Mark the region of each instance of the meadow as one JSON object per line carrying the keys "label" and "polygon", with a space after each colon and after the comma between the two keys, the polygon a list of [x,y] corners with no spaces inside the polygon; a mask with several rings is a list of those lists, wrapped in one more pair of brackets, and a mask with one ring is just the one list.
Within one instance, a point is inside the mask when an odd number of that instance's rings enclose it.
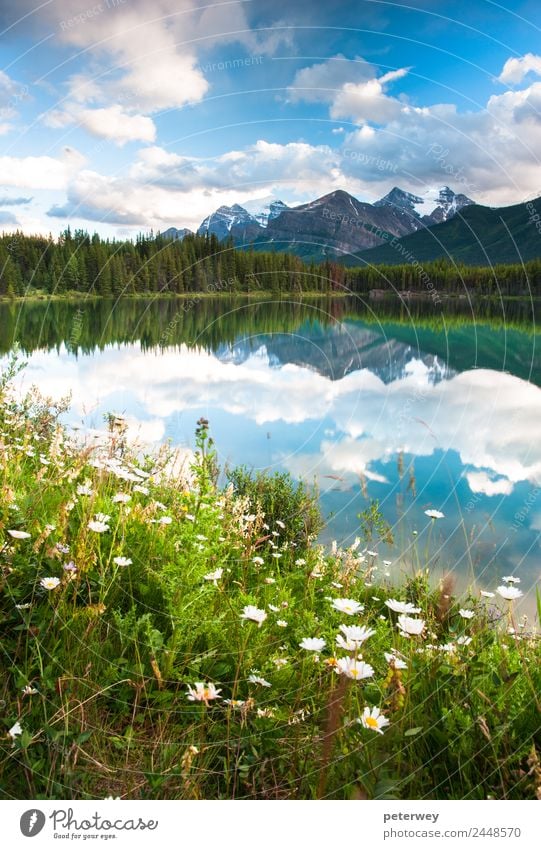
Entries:
{"label": "meadow", "polygon": [[[12,388],[19,365],[13,357],[0,382],[0,435],[1,699],[0,782],[3,798],[61,799],[112,798],[147,799],[541,799],[541,677],[539,624],[514,614],[521,587],[515,575],[455,598],[452,575],[433,585],[420,552],[406,569],[398,551],[392,561],[382,561],[377,548],[390,532],[375,503],[359,518],[359,536],[348,549],[318,543],[322,522],[314,491],[284,474],[254,475],[242,467],[220,476],[209,421],[198,420],[194,453],[183,461],[168,444],[154,454],[127,444],[123,420],[110,416],[101,438],[80,438],[60,424],[67,402],[43,398],[35,390],[21,399]],[[425,522],[436,524],[441,514],[429,509]]]}

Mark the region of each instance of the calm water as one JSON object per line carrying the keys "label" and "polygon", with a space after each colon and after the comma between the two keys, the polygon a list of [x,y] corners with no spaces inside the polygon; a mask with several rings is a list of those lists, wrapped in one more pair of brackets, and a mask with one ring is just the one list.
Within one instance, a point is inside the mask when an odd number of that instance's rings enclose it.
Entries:
{"label": "calm water", "polygon": [[[533,608],[533,587],[541,573],[541,358],[532,303],[484,304],[474,310],[466,303],[439,305],[386,302],[363,303],[342,299],[300,303],[245,301],[130,301],[120,303],[0,305],[0,351],[3,356],[17,339],[29,362],[22,381],[56,397],[72,392],[70,422],[101,430],[105,411],[121,412],[129,419],[131,432],[150,443],[167,440],[190,448],[197,418],[208,417],[222,464],[246,464],[256,469],[285,469],[319,485],[323,510],[329,521],[325,536],[347,544],[358,532],[358,513],[377,497],[394,533],[396,546],[379,550],[396,563],[399,551],[406,552],[401,565],[406,569],[413,556],[412,545],[429,557],[432,572],[454,571],[463,585],[475,574],[479,588],[494,590],[503,575],[515,574],[521,577],[525,611]],[[436,508],[445,514],[428,536],[427,508]]]}

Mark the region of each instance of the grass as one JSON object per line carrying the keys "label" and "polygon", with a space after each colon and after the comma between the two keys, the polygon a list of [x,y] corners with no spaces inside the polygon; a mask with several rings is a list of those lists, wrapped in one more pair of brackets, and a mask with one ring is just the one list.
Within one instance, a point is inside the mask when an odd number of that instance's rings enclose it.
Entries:
{"label": "grass", "polygon": [[[16,366],[10,366],[0,385],[0,534],[3,731],[0,740],[0,785],[5,798],[152,798],[156,799],[313,798],[537,798],[541,797],[540,644],[535,630],[514,621],[512,602],[473,595],[455,600],[450,580],[431,588],[421,561],[412,577],[385,580],[379,558],[358,544],[347,550],[322,548],[315,538],[319,527],[314,495],[285,476],[253,479],[241,469],[221,489],[208,422],[198,422],[195,454],[183,467],[168,447],[150,456],[125,445],[122,420],[110,418],[107,436],[90,444],[76,442],[58,422],[64,406],[32,394],[19,401],[11,388]],[[420,636],[401,636],[396,614],[384,603],[392,597],[416,606],[425,625]],[[372,631],[356,652],[335,644],[341,626],[359,625]],[[366,708],[378,707],[388,722],[380,732],[359,722]],[[368,675],[360,681],[338,671],[349,664]],[[326,641],[316,652],[299,646],[308,637]],[[346,598],[360,605],[358,612],[338,611]],[[471,619],[461,616],[460,608],[473,611]]]}

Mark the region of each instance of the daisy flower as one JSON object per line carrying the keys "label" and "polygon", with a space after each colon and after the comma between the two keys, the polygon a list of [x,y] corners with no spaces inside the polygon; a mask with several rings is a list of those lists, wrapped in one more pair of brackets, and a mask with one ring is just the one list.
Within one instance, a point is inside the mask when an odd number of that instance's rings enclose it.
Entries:
{"label": "daisy flower", "polygon": [[402,660],[394,654],[385,652],[384,656],[387,662],[396,669],[407,669],[407,664]]}
{"label": "daisy flower", "polygon": [[60,583],[60,579],[57,577],[45,577],[40,580],[40,585],[45,589],[49,591],[57,588]]}
{"label": "daisy flower", "polygon": [[132,560],[129,558],[122,556],[117,556],[113,558],[113,562],[118,566],[122,567],[126,567],[130,565],[132,565]]}
{"label": "daisy flower", "polygon": [[503,598],[508,601],[512,601],[519,598],[524,594],[519,590],[512,586],[502,586],[497,587],[497,593]]}
{"label": "daisy flower", "polygon": [[354,600],[346,598],[340,598],[332,600],[332,606],[336,611],[350,615],[360,613],[364,610],[364,606],[358,602]]}
{"label": "daisy flower", "polygon": [[264,559],[259,556],[256,556],[252,558],[252,562],[258,565],[263,565],[264,563]]}
{"label": "daisy flower", "polygon": [[243,610],[243,612],[241,615],[241,619],[250,620],[258,623],[259,628],[267,617],[266,611],[260,609],[253,605],[246,605]]}
{"label": "daisy flower", "polygon": [[520,583],[520,578],[513,576],[506,576],[501,579],[504,581],[511,584]]}
{"label": "daisy flower", "polygon": [[262,677],[253,673],[249,675],[248,680],[250,683],[257,684],[264,687],[271,687],[271,683],[267,681]]}
{"label": "daisy flower", "polygon": [[467,619],[471,619],[475,616],[475,612],[471,610],[465,609],[459,609],[459,614],[462,618]]}
{"label": "daisy flower", "polygon": [[425,515],[434,520],[441,519],[445,517],[444,515],[445,514],[440,511],[432,509],[429,509],[424,511]]}
{"label": "daisy flower", "polygon": [[387,607],[397,613],[402,614],[414,614],[419,613],[421,609],[408,602],[402,602],[395,599],[389,599],[385,601]]}
{"label": "daisy flower", "polygon": [[283,628],[288,627],[288,623],[284,620],[277,620],[276,623],[276,625]]}
{"label": "daisy flower", "polygon": [[215,571],[207,573],[204,577],[204,580],[208,581],[212,581],[216,587],[218,582],[222,577],[223,573],[223,568],[219,567]]}
{"label": "daisy flower", "polygon": [[495,593],[487,591],[480,591],[480,595],[486,598],[493,598],[495,597]]}
{"label": "daisy flower", "polygon": [[337,659],[335,667],[340,674],[344,674],[349,678],[356,680],[360,680],[374,676],[374,670],[372,666],[358,659],[349,657],[343,657]]}
{"label": "daisy flower", "polygon": [[9,729],[8,733],[11,738],[14,739],[22,734],[23,729],[19,721],[18,721]]}
{"label": "daisy flower", "polygon": [[378,707],[372,707],[366,706],[363,711],[361,718],[357,721],[365,728],[375,731],[380,734],[384,734],[382,728],[389,725],[389,721],[380,711]]}
{"label": "daisy flower", "polygon": [[425,621],[421,619],[417,619],[403,615],[398,616],[398,622],[397,626],[403,636],[420,635],[424,629],[425,625]]}
{"label": "daisy flower", "polygon": [[96,519],[97,520],[90,520],[87,525],[88,529],[96,533],[104,533],[110,530],[109,526],[104,522],[100,521]]}
{"label": "daisy flower", "polygon": [[318,638],[304,638],[299,644],[300,648],[304,649],[308,651],[320,652],[325,648],[326,642],[324,639]]}
{"label": "daisy flower", "polygon": [[375,629],[369,629],[364,626],[353,626],[341,625],[340,628],[344,636],[341,635],[337,635],[336,640],[337,645],[347,651],[356,651],[362,643],[371,637],[375,633]]}
{"label": "daisy flower", "polygon": [[32,536],[28,533],[23,531],[10,529],[7,532],[12,538],[22,540],[24,539],[28,539]]}
{"label": "daisy flower", "polygon": [[188,685],[187,699],[191,701],[197,701],[204,702],[208,707],[208,702],[212,700],[221,698],[219,695],[222,689],[217,689],[213,683],[196,682],[194,686]]}

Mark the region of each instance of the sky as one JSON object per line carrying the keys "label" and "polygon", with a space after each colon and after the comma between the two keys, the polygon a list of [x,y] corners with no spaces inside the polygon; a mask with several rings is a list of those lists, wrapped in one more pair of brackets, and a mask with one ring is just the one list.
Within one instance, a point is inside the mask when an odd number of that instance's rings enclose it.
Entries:
{"label": "sky", "polygon": [[68,226],[121,238],[172,226],[196,229],[206,215],[222,205],[238,203],[254,211],[276,198],[294,206],[340,188],[367,202],[375,202],[395,185],[421,196],[444,184],[489,207],[518,203],[541,195],[541,4],[536,0],[409,0],[338,0],[324,4],[311,0],[227,0],[215,3],[185,0],[0,0],[0,230],[58,234]]}

